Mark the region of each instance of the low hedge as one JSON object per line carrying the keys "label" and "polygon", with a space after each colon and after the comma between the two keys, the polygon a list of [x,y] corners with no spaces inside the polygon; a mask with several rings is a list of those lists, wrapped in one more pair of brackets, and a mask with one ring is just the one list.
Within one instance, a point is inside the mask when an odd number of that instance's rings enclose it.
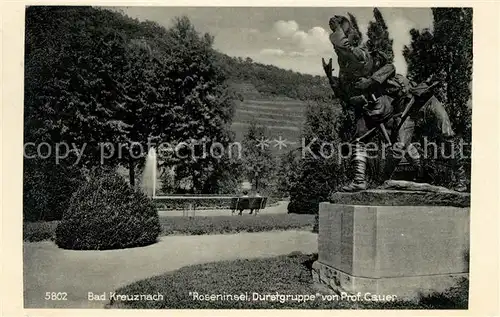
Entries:
{"label": "low hedge", "polygon": [[30,242],[35,242],[49,240],[55,240],[55,234],[56,228],[60,221],[41,221],[37,222],[23,222],[23,241]]}
{"label": "low hedge", "polygon": [[[162,201],[154,200],[155,207],[161,210],[181,210],[185,208],[190,204],[192,204],[193,208],[202,209],[230,209],[231,205],[231,199],[222,199],[213,197],[213,199],[209,199],[209,198],[201,200],[197,199],[187,200],[176,200]],[[272,206],[277,204],[280,199],[276,197],[268,197],[266,207]]]}

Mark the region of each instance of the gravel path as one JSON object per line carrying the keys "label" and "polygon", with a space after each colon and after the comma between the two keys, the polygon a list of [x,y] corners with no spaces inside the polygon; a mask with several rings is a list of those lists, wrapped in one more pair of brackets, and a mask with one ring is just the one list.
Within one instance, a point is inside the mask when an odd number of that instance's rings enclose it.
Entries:
{"label": "gravel path", "polygon": [[[88,292],[99,294],[113,291],[132,282],[181,268],[190,265],[217,261],[249,258],[269,257],[286,254],[296,251],[307,253],[317,252],[317,235],[307,231],[281,231],[277,232],[243,233],[226,235],[172,236],[161,237],[158,243],[146,247],[105,251],[73,251],[60,249],[52,242],[47,241],[31,243],[24,243],[24,308],[101,308],[108,302],[88,300]],[[45,292],[67,292],[67,301],[44,300]]]}

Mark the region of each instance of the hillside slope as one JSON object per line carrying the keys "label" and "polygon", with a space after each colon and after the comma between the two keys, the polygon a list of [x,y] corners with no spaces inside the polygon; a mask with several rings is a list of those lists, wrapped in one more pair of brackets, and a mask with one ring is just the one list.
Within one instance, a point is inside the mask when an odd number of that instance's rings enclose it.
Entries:
{"label": "hillside slope", "polygon": [[[241,141],[252,121],[266,128],[270,146],[276,154],[283,153],[300,146],[303,127],[307,105],[319,101],[323,102],[331,98],[331,90],[327,83],[326,77],[316,76],[294,72],[273,66],[256,63],[249,59],[233,58],[219,52],[220,65],[225,71],[229,85],[239,98],[236,102],[235,114],[233,118],[232,129],[235,133],[236,141]],[[280,147],[274,140],[280,140],[284,142]]]}
{"label": "hillside slope", "polygon": [[233,118],[232,129],[235,133],[235,137],[236,141],[241,141],[251,123],[254,122],[265,127],[267,131],[267,136],[271,142],[271,147],[280,150],[273,141],[281,139],[285,142],[286,146],[281,148],[281,150],[291,149],[297,147],[300,142],[301,133],[305,117],[307,102],[282,96],[266,96],[258,92],[252,84],[248,83],[246,84],[232,85],[235,90],[243,96],[242,100],[236,101],[236,105],[235,114]]}

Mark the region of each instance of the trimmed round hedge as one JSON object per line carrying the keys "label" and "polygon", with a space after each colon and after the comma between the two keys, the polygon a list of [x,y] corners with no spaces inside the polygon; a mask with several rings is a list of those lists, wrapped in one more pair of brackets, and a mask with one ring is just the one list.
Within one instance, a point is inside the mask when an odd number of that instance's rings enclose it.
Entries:
{"label": "trimmed round hedge", "polygon": [[69,209],[64,212],[62,220],[57,227],[55,243],[61,248],[79,250],[104,250],[136,247],[155,243],[161,231],[158,213],[152,202],[145,194],[130,187],[123,178],[115,173],[107,173],[91,177],[90,181],[86,182],[75,192],[70,201]]}

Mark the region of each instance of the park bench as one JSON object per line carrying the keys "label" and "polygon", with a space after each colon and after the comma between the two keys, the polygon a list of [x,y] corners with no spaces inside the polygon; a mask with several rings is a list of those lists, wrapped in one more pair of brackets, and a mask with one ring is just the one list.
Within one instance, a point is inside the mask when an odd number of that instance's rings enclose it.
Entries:
{"label": "park bench", "polygon": [[226,208],[231,210],[233,214],[237,210],[241,210],[252,209],[257,212],[266,207],[267,197],[239,197],[215,195],[168,195],[166,196],[154,196],[153,198],[154,202],[170,204],[177,206],[182,206],[183,215],[194,216],[197,207],[205,207],[207,202],[212,202],[215,200],[220,201],[220,205],[227,206]]}
{"label": "park bench", "polygon": [[261,209],[265,208],[267,201],[267,197],[240,197],[233,199],[231,202],[231,206],[232,214],[237,211],[241,211],[249,209],[254,211],[256,215]]}

